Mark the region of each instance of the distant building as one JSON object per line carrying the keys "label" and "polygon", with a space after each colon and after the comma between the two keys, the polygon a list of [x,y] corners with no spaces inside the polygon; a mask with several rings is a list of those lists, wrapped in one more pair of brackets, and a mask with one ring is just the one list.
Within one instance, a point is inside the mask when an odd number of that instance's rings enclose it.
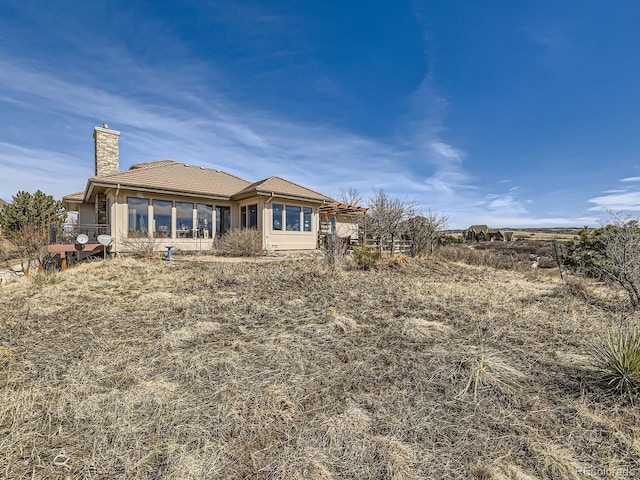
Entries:
{"label": "distant building", "polygon": [[463,231],[463,241],[473,241],[477,242],[484,241],[508,241],[512,238],[512,233],[490,228],[486,225],[473,225]]}

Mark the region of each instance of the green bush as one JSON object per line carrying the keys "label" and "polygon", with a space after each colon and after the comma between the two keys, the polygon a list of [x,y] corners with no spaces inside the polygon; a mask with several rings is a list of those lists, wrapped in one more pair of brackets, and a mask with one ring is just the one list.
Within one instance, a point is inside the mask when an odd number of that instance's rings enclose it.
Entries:
{"label": "green bush", "polygon": [[262,233],[255,229],[233,229],[216,238],[214,245],[217,252],[222,255],[235,256],[256,256],[262,254]]}
{"label": "green bush", "polygon": [[380,252],[377,250],[372,250],[366,247],[354,247],[352,254],[353,259],[359,269],[368,270],[374,267],[380,258]]}
{"label": "green bush", "polygon": [[591,351],[596,366],[611,389],[621,393],[636,393],[640,385],[640,331],[635,330],[624,331],[608,334],[594,344]]}

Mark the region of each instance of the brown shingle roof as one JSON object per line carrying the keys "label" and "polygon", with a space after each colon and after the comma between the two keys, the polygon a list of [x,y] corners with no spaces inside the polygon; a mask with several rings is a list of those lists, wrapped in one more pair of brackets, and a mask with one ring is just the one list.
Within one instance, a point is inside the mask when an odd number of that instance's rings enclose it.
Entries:
{"label": "brown shingle roof", "polygon": [[486,234],[489,230],[489,227],[486,225],[472,225],[466,230],[469,231],[473,231],[476,233],[485,232]]}
{"label": "brown shingle roof", "polygon": [[141,188],[165,191],[175,193],[199,194],[209,196],[217,196],[229,198],[235,193],[248,186],[249,182],[240,178],[219,170],[179,163],[169,160],[158,161],[136,164],[126,171],[104,176],[89,178],[89,184],[104,185],[120,185],[120,187]]}
{"label": "brown shingle roof", "polygon": [[84,196],[85,192],[83,191],[63,196],[63,201],[77,202],[81,202],[84,200]]}
{"label": "brown shingle roof", "polygon": [[272,176],[249,185],[234,195],[234,200],[245,198],[255,195],[272,193],[277,196],[291,197],[303,199],[308,199],[323,202],[333,202],[334,200],[324,195],[279,177]]}

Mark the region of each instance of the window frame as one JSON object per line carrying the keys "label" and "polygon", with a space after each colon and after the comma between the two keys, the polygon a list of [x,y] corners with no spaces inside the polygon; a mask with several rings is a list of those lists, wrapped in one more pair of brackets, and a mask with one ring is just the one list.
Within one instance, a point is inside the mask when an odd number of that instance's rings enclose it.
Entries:
{"label": "window frame", "polygon": [[215,227],[213,218],[214,214],[215,208],[213,204],[196,203],[195,210],[196,210],[197,232],[198,238],[210,238],[212,231],[212,226]]}
{"label": "window frame", "polygon": [[[137,197],[127,196],[127,236],[130,237],[140,236],[143,234],[148,237],[149,235],[149,211],[150,199]],[[137,224],[140,217],[143,218],[146,224],[144,228],[131,229],[131,215],[132,211],[131,207],[132,203],[138,203],[138,206],[144,207],[143,213],[139,214],[137,209],[134,208],[136,221]]]}
{"label": "window frame", "polygon": [[[152,207],[153,224],[152,235],[155,238],[173,238],[172,226],[173,220],[172,210],[174,206],[174,202],[170,200],[161,199],[152,199],[151,203]],[[163,222],[158,223],[159,217],[164,217],[168,216],[164,214],[160,215],[156,213],[156,207],[169,208],[169,212],[168,217],[169,221],[166,232],[160,228],[164,227]],[[159,233],[165,233],[164,235],[160,235]]]}
{"label": "window frame", "polygon": [[[277,203],[273,203],[271,208],[272,212],[272,230],[280,232],[283,231],[284,204]],[[280,207],[277,210],[276,207]]]}
{"label": "window frame", "polygon": [[303,232],[313,232],[313,207],[307,207],[303,206],[302,211],[302,222]]}
{"label": "window frame", "polygon": [[216,235],[221,235],[232,229],[231,214],[231,206],[221,205],[215,205],[216,219]]}
{"label": "window frame", "polygon": [[[194,202],[175,201],[176,217],[176,237],[186,238],[192,236],[194,231],[193,215],[194,211]],[[190,210],[190,216],[186,217],[186,211],[184,216],[180,216],[180,211],[186,209],[185,205],[190,205],[189,212]],[[181,221],[186,223],[181,223]]]}
{"label": "window frame", "polygon": [[286,231],[297,232],[301,232],[301,224],[302,206],[296,205],[287,204],[285,207],[285,227]]}
{"label": "window frame", "polygon": [[289,233],[313,234],[314,230],[314,207],[293,203],[271,203],[271,231],[278,233],[288,232]]}

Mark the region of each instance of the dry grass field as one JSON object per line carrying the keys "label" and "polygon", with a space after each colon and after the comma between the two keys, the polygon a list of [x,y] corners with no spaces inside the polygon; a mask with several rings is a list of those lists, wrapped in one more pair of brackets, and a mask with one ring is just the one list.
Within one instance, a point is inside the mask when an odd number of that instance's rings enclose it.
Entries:
{"label": "dry grass field", "polygon": [[579,228],[543,228],[539,229],[505,229],[508,231],[512,231],[515,239],[546,241],[558,240],[556,241],[568,241],[576,237],[581,229]]}
{"label": "dry grass field", "polygon": [[640,478],[640,413],[630,400],[609,395],[597,379],[587,353],[592,338],[617,324],[620,316],[612,295],[591,290],[574,295],[553,277],[537,272],[520,273],[463,265],[435,258],[395,264],[380,270],[327,272],[320,259],[265,262],[223,263],[189,260],[169,262],[123,258],[80,265],[63,273],[3,286],[0,298],[0,477],[11,479],[432,479],[529,479]]}

